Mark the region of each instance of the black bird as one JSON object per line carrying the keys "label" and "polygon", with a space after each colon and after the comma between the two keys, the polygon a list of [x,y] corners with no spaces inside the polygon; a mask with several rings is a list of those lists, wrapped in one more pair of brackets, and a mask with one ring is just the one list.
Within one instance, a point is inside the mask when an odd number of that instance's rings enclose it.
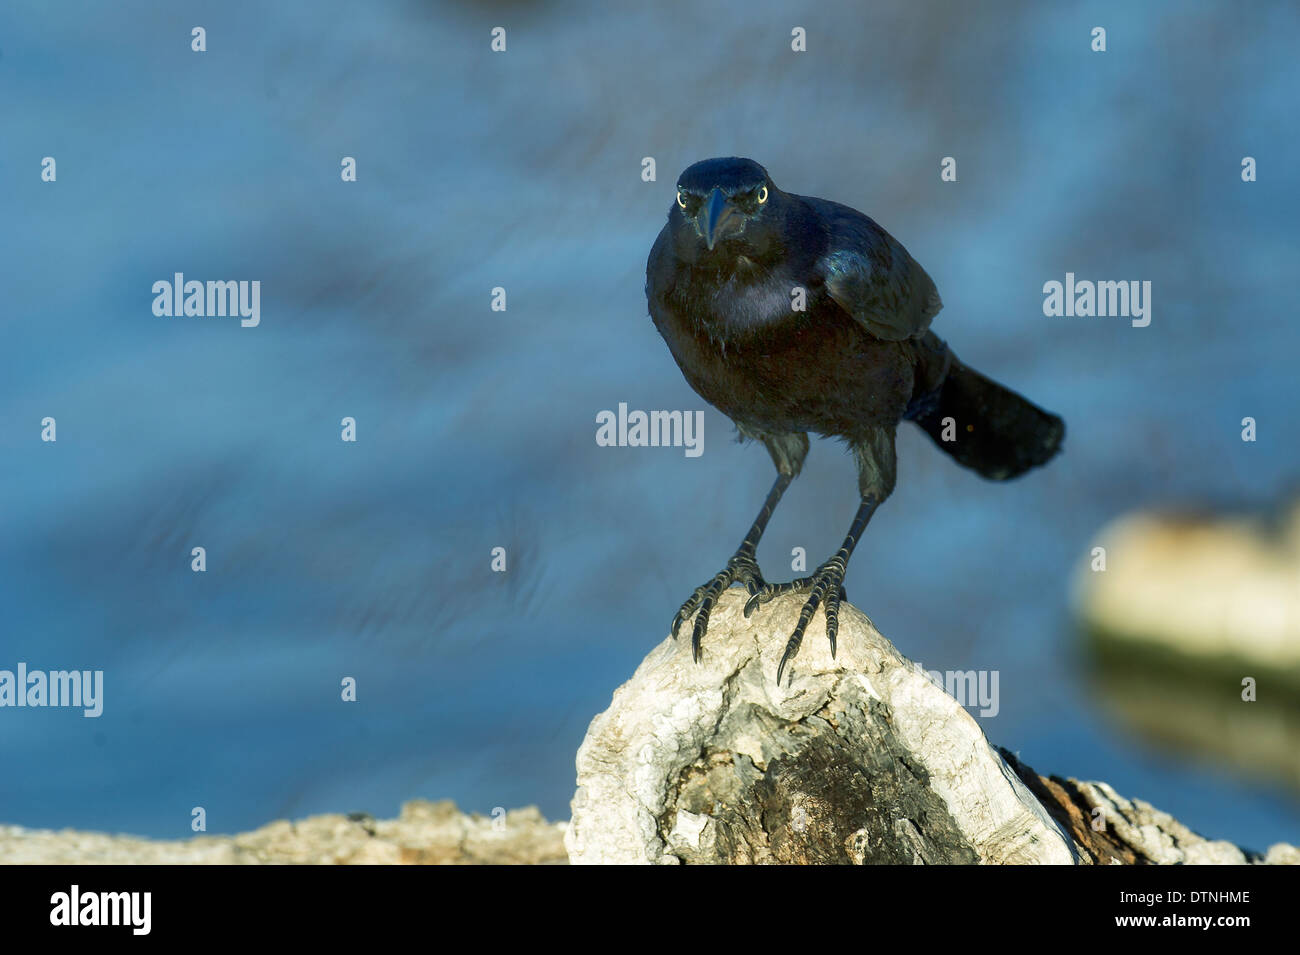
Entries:
{"label": "black bird", "polygon": [[[960,464],[994,481],[1009,479],[1048,461],[1061,448],[1064,421],[962,364],[928,327],[943,305],[932,279],[904,247],[869,217],[839,203],[782,192],[759,163],[743,158],[716,158],[690,165],[678,179],[676,199],[648,259],[646,291],[650,314],[692,389],[734,421],[741,436],[764,442],[779,475],[746,537],[724,569],[692,594],[673,620],[672,635],[695,613],[692,647],[695,660],[719,593],[736,582],[748,589],[747,616],[772,597],[792,590],[809,594],[776,673],[778,685],[818,607],[823,607],[833,655],[847,562],[875,510],[895,488],[897,423],[912,420]],[[774,584],[766,583],[755,560],[758,542],[782,495],[800,471],[809,449],[808,432],[844,439],[856,458],[861,503],[841,548],[809,577]]]}

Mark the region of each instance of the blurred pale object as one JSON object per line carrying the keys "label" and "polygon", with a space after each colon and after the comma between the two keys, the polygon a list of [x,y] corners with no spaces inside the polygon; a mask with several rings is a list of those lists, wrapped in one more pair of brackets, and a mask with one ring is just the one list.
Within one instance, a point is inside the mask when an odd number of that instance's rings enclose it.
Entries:
{"label": "blurred pale object", "polygon": [[1092,687],[1104,709],[1140,738],[1199,763],[1229,768],[1236,775],[1282,783],[1300,793],[1300,558],[1300,506],[1294,505],[1284,518],[1270,522],[1250,517],[1147,514],[1126,517],[1105,528],[1095,546],[1105,547],[1105,570],[1095,569],[1093,552],[1075,575],[1075,604],[1085,629]]}
{"label": "blurred pale object", "polygon": [[1219,658],[1286,671],[1300,679],[1300,505],[1294,505],[1285,519],[1273,527],[1253,518],[1204,518],[1151,514],[1126,517],[1104,529],[1097,544],[1105,549],[1106,570],[1094,570],[1091,555],[1076,574],[1075,605],[1086,624],[1112,638],[1124,639],[1191,658]]}

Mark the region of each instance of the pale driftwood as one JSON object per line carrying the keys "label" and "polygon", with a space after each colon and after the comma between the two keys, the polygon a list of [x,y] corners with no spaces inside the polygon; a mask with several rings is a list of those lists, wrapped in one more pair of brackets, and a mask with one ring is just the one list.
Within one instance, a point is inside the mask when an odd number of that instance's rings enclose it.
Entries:
{"label": "pale driftwood", "polygon": [[578,785],[567,841],[571,862],[647,862],[1070,863],[1076,860],[1072,842],[987,741],[976,722],[957,702],[896,651],[860,612],[846,604],[841,610],[838,658],[832,660],[820,613],[809,630],[788,687],[774,682],[778,662],[803,600],[797,594],[769,603],[752,619],[743,618],[744,593],[734,590],[724,594],[712,616],[703,663],[695,664],[685,643],[666,641],[648,656],[631,680],[616,692],[611,707],[595,719],[578,755]]}
{"label": "pale driftwood", "polygon": [[130,836],[66,830],[52,831],[0,825],[0,864],[563,864],[567,861],[562,844],[563,823],[548,823],[535,808],[511,811],[495,819],[461,813],[453,803],[415,800],[404,805],[399,818],[379,820],[363,815],[321,815],[293,822],[279,821],[236,836],[205,836],[173,841],[148,840]]}
{"label": "pale driftwood", "polygon": [[240,835],[157,841],[119,835],[0,826],[0,863],[219,864],[564,864],[602,862],[1080,863],[1091,864],[1300,863],[1300,850],[1280,843],[1262,854],[1207,840],[1143,801],[1123,799],[1108,785],[1038,775],[1007,752],[992,748],[971,716],[883,638],[859,611],[842,607],[838,659],[831,660],[820,615],[809,630],[789,688],[775,686],[776,664],[801,602],[794,597],[776,601],[748,621],[742,616],[743,594],[726,593],[711,624],[702,665],[691,662],[688,638],[657,647],[594,722],[579,752],[572,824],[548,823],[536,809],[514,810],[498,820],[460,813],[452,803],[410,802],[397,820],[329,815],[274,823]]}
{"label": "pale driftwood", "polygon": [[[804,599],[796,594],[776,600],[746,620],[743,591],[725,592],[711,618],[702,664],[693,663],[688,638],[664,640],[615,694],[610,708],[595,718],[577,756],[578,784],[565,844],[574,863],[1027,863],[1254,862],[1229,843],[1209,843],[1146,804],[1124,800],[1105,785],[1042,778],[990,744],[972,716],[886,640],[863,614],[847,604],[841,607],[838,656],[832,660],[821,614],[817,615],[794,662],[790,686],[775,683],[778,661]],[[1295,861],[1295,849],[1276,847],[1268,861]]]}

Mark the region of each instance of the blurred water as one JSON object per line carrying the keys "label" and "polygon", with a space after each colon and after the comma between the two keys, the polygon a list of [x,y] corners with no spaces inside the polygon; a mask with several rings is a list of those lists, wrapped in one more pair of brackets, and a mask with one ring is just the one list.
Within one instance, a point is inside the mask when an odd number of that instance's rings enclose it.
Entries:
{"label": "blurred water", "polygon": [[[957,468],[910,428],[900,439],[900,486],[854,558],[847,590],[903,652],[935,669],[998,668],[1002,710],[983,727],[1041,772],[1104,779],[1204,832],[1257,847],[1300,838],[1300,808],[1282,792],[1198,768],[1129,738],[1090,699],[1066,613],[1067,576],[1101,524],[1120,511],[1168,501],[1262,500],[1296,476],[1295,347],[1297,8],[1292,4],[1079,4],[749,3],[725,10],[668,2],[633,11],[565,4],[247,3],[68,5],[12,0],[0,9],[0,149],[5,303],[0,381],[0,667],[104,668],[106,712],[96,721],[67,710],[0,710],[0,822],[185,836],[196,804],[219,833],[315,812],[363,809],[386,816],[408,797],[453,798],[469,810],[537,803],[551,817],[567,817],[575,750],[590,719],[665,632],[676,605],[731,554],[771,481],[765,452],[733,444],[726,419],[707,408],[704,451],[597,448],[594,414],[609,407],[701,409],[646,315],[643,265],[682,167],[707,155],[753,156],[788,190],[838,199],[869,212],[905,243],[936,280],[947,306],[935,325],[964,359],[1067,418],[1067,453],[1051,467],[1011,486],[991,485]],[[818,561],[839,542],[856,504],[852,465],[837,445],[819,442],[759,552],[769,577],[785,577],[792,546]],[[1043,317],[1041,285],[1069,271],[1083,278],[1152,280],[1153,323]],[[151,284],[178,271],[197,279],[260,279],[263,323],[153,317]],[[339,703],[341,676],[358,678],[359,703]],[[940,157],[958,157],[958,183],[939,182]],[[508,548],[510,573],[489,572],[492,547]],[[43,416],[58,418],[58,444],[37,440]],[[339,160],[356,156],[360,181],[340,183]],[[1240,182],[1241,156],[1258,158],[1259,182]],[[507,53],[489,53],[490,28],[507,27]],[[189,572],[193,545],[208,548],[208,573]],[[1259,419],[1259,443],[1239,441],[1244,415]],[[39,182],[39,160],[57,157],[58,183]],[[343,415],[358,419],[358,443],[338,440]],[[1094,25],[1108,28],[1108,53],[1088,49]],[[190,52],[192,26],[207,28],[208,53]],[[792,26],[807,28],[808,53],[790,52]],[[489,310],[492,287],[508,289],[508,311]],[[656,157],[658,182],[640,181],[643,156]]]}

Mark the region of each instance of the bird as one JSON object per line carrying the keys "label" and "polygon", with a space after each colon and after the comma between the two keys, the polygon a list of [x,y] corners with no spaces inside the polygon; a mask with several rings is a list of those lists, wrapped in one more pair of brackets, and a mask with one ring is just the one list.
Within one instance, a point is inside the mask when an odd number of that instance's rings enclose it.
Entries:
{"label": "bird", "polygon": [[[693,615],[692,654],[698,664],[711,613],[724,589],[738,585],[747,589],[746,618],[779,594],[808,594],[775,673],[778,687],[819,607],[834,657],[847,565],[873,514],[896,488],[896,430],[902,421],[913,422],[956,462],[990,480],[1005,481],[1050,461],[1062,447],[1064,420],[962,363],[930,327],[943,304],[933,280],[897,239],[866,215],[838,202],[781,191],[763,166],[748,158],[726,157],[694,162],[680,175],[668,217],[648,256],[645,288],[649,314],[690,387],[733,422],[741,438],[763,443],[777,471],[776,479],[749,531],[722,570],[695,590],[672,619],[672,638]],[[855,459],[860,503],[841,547],[810,575],[786,582],[767,583],[756,560],[757,547],[775,508],[802,468],[810,448],[809,433],[844,441]]]}

